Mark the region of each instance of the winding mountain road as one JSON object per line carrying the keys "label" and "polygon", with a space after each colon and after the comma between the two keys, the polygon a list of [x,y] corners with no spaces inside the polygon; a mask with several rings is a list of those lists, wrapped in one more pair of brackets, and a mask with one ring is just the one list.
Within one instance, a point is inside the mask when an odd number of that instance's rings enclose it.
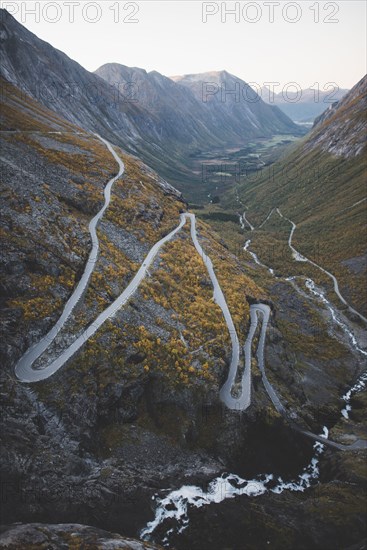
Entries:
{"label": "winding mountain road", "polygon": [[251,231],[253,231],[255,228],[249,221],[246,217],[246,211],[244,211],[242,215],[242,218],[243,222],[247,224]]}
{"label": "winding mountain road", "polygon": [[[263,325],[260,339],[257,350],[258,366],[262,374],[262,380],[265,388],[276,410],[285,417],[291,428],[300,433],[312,439],[340,451],[367,449],[367,440],[358,440],[350,445],[344,445],[330,440],[326,438],[304,429],[297,425],[289,416],[273,388],[267,379],[265,371],[264,360],[265,335],[264,324],[268,324],[270,309],[264,304],[256,304],[256,311],[260,311],[263,316]],[[303,261],[311,263],[332,278],[334,285],[334,290],[343,303],[354,313],[364,320],[366,319],[351,307],[340,294],[336,278],[329,272],[311,260],[299,253],[292,245],[292,238],[297,226],[293,221],[283,216],[278,208],[273,208],[261,224],[257,228],[261,228],[272,215],[276,211],[279,216],[289,222],[292,226],[288,241],[288,244],[296,261]],[[306,286],[326,304],[330,311],[333,319],[348,335],[355,349],[366,357],[367,352],[359,347],[356,339],[348,327],[337,318],[334,309],[322,293],[316,290],[314,282],[310,279],[306,279]],[[255,263],[263,267],[269,271],[274,275],[274,271],[266,265],[261,263],[256,254],[248,249],[252,240],[248,240],[245,244],[244,248],[253,258]],[[291,281],[292,278],[286,279]],[[251,324],[253,320],[251,316]]]}
{"label": "winding mountain road", "polygon": [[[292,242],[297,225],[290,219],[283,215],[279,208],[274,207],[259,226],[255,227],[250,224],[247,219],[246,221],[250,226],[252,231],[259,229],[268,221],[275,211],[282,219],[283,219],[292,225],[288,240],[288,245],[292,252],[293,257],[296,261],[309,263],[327,275],[333,282],[334,291],[340,300],[348,309],[352,313],[358,316],[363,321],[367,324],[367,318],[352,307],[342,295],[340,291],[338,282],[335,276],[330,272],[312,260],[302,254],[293,246]],[[252,256],[257,264],[262,266],[269,270],[273,274],[275,273],[271,268],[260,262],[256,254],[247,249],[252,241],[248,240],[245,245],[244,249]],[[367,199],[363,199],[350,207],[351,208]]]}
{"label": "winding mountain road", "polygon": [[[221,309],[230,335],[232,351],[231,361],[227,380],[220,392],[220,396],[229,409],[244,410],[251,404],[251,343],[257,324],[257,318],[256,311],[261,311],[266,318],[262,326],[261,346],[264,347],[267,320],[269,316],[268,306],[255,305],[251,306],[251,324],[248,336],[244,347],[245,357],[245,368],[241,384],[241,394],[239,398],[234,398],[231,393],[239,364],[240,356],[240,347],[237,332],[225,298],[215,273],[212,261],[204,251],[199,242],[196,227],[196,216],[191,213],[184,213],[180,215],[180,223],[176,228],[158,242],[154,244],[130,283],[114,302],[109,306],[56,358],[45,367],[37,369],[33,368],[35,361],[40,357],[55,338],[66,322],[75,306],[81,298],[87,287],[97,260],[99,243],[96,231],[97,224],[102,217],[110,201],[111,186],[124,173],[124,165],[108,142],[97,136],[108,148],[119,166],[119,172],[107,185],[104,192],[105,198],[105,204],[96,216],[90,221],[89,228],[92,240],[92,248],[82,277],[72,295],[69,299],[60,318],[52,329],[37,343],[28,349],[15,365],[15,373],[20,381],[30,383],[36,382],[47,379],[59,370],[90,339],[107,320],[113,317],[120,308],[124,306],[136,291],[144,278],[149,272],[148,270],[161,248],[179,232],[189,219],[191,223],[191,230],[190,235],[196,250],[201,257],[205,265],[213,286],[213,297],[215,302]],[[262,362],[264,352],[262,348],[259,357]]]}
{"label": "winding mountain road", "polygon": [[261,373],[264,386],[276,410],[281,414],[286,415],[286,411],[272,386],[268,380],[266,375],[264,357],[265,343],[266,331],[269,320],[270,312],[270,307],[265,304],[257,304],[252,306],[251,307],[251,316],[256,315],[256,323],[257,325],[258,313],[262,314],[262,328],[257,350],[258,367]]}
{"label": "winding mountain road", "polygon": [[44,352],[54,340],[70,316],[74,308],[86,291],[98,257],[99,243],[97,235],[97,226],[105,211],[109,205],[111,196],[111,188],[118,178],[119,179],[124,172],[124,164],[112,148],[111,144],[95,133],[95,136],[104,143],[118,164],[119,168],[118,174],[109,181],[104,190],[105,203],[99,212],[93,217],[89,224],[89,230],[92,242],[92,247],[82,276],[74,291],[68,300],[58,321],[48,333],[38,342],[29,348],[26,352],[20,359],[15,368],[15,373],[20,380],[24,382],[34,382],[46,378],[57,371],[50,368],[51,366],[41,371],[36,371],[31,368],[33,364]]}
{"label": "winding mountain road", "polygon": [[[48,378],[60,369],[95,333],[107,320],[114,316],[117,311],[128,301],[138,288],[141,282],[147,274],[149,269],[162,246],[173,238],[176,233],[185,225],[187,219],[191,220],[191,237],[197,251],[202,258],[212,282],[214,291],[213,296],[215,301],[222,310],[230,335],[232,346],[231,370],[238,369],[240,349],[237,333],[226,301],[214,271],[212,261],[204,252],[197,238],[195,214],[185,213],[180,215],[180,224],[166,236],[156,243],[152,247],[135,276],[126,288],[113,303],[108,306],[78,338],[53,361],[43,369],[33,369],[32,365],[48,346],[65,323],[68,316],[63,314],[53,329],[37,344],[31,347],[19,360],[15,368],[16,375],[23,382],[36,382]],[[47,340],[49,334],[53,333],[56,326],[57,331],[51,340]],[[77,297],[75,292],[72,296],[80,298],[80,293]]]}
{"label": "winding mountain road", "polygon": [[324,268],[315,262],[303,255],[292,245],[292,241],[297,225],[293,221],[286,217],[282,214],[279,208],[275,208],[279,216],[289,222],[292,226],[288,241],[289,248],[292,250],[292,254],[296,261],[300,261],[307,262],[314,266],[320,270],[332,279],[335,293],[343,304],[347,307],[350,312],[358,316],[362,320],[367,324],[367,318],[354,309],[346,300],[342,295],[339,289],[338,281],[334,275]]}
{"label": "winding mountain road", "polygon": [[104,206],[91,221],[89,226],[92,242],[92,248],[83,274],[76,288],[66,304],[61,316],[52,329],[38,342],[29,348],[19,360],[15,367],[15,374],[20,381],[30,383],[47,379],[60,369],[96,332],[107,320],[113,317],[120,308],[124,306],[131,297],[135,293],[144,277],[149,273],[149,269],[162,246],[173,238],[182,229],[188,218],[191,223],[191,237],[197,251],[201,256],[213,285],[214,292],[213,294],[214,300],[222,310],[230,335],[232,347],[231,370],[236,370],[239,363],[240,348],[237,334],[227,303],[216,276],[211,259],[204,252],[198,240],[195,215],[190,213],[184,213],[180,215],[180,223],[176,228],[158,242],[153,245],[133,279],[119,297],[99,315],[87,329],[82,332],[61,354],[44,368],[37,369],[33,368],[34,363],[44,352],[53,341],[64,325],[78,302],[86,290],[98,257],[99,242],[96,231],[97,225],[109,204],[112,184],[124,173],[124,164],[107,141],[96,135],[107,147],[119,165],[119,173],[109,181],[104,191],[105,201]]}
{"label": "winding mountain road", "polygon": [[[251,403],[251,371],[252,341],[258,324],[259,314],[263,318],[257,352],[258,366],[261,373],[264,386],[277,411],[287,418],[287,413],[276,393],[266,376],[264,358],[266,332],[271,309],[265,304],[253,304],[250,308],[250,326],[244,347],[245,366],[241,381],[241,392],[239,397],[233,397],[232,393],[239,365],[240,355],[240,347],[236,329],[225,298],[215,273],[212,261],[202,248],[199,242],[196,227],[196,216],[191,213],[180,214],[180,223],[170,233],[153,245],[133,279],[119,297],[98,316],[91,325],[86,328],[60,355],[44,368],[36,369],[32,367],[34,363],[48,347],[65,324],[75,306],[81,298],[87,287],[98,257],[99,243],[96,228],[110,202],[112,184],[124,173],[124,164],[107,141],[96,135],[107,147],[119,165],[119,173],[109,181],[104,191],[105,202],[103,207],[88,225],[92,241],[92,248],[83,274],[75,290],[67,302],[61,316],[55,325],[40,341],[29,348],[16,364],[15,373],[20,381],[30,383],[47,379],[60,369],[98,330],[107,320],[113,317],[120,308],[124,306],[138,288],[162,246],[173,238],[182,228],[189,219],[191,223],[190,235],[196,250],[204,262],[213,286],[213,297],[216,304],[221,308],[230,336],[232,347],[232,356],[227,379],[220,390],[220,398],[229,409],[242,411],[247,409]],[[291,423],[292,427],[315,440],[320,441],[320,437]],[[343,450],[354,448],[334,443],[322,438],[321,442]],[[292,245],[292,238],[296,225],[286,218],[293,225],[289,241],[289,245],[295,254],[299,254]],[[355,442],[355,448],[365,447],[365,442]],[[283,216],[277,208],[279,216]],[[267,219],[273,214],[272,210]]]}

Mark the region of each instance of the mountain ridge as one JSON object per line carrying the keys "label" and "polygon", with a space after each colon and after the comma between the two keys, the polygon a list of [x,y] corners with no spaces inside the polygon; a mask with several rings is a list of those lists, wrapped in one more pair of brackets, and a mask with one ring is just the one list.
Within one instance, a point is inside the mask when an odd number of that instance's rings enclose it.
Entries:
{"label": "mountain ridge", "polygon": [[[116,77],[111,84],[97,74],[106,70],[106,65],[95,73],[89,72],[59,50],[39,39],[19,23],[6,11],[2,9],[0,22],[1,34],[0,47],[2,55],[2,76],[48,108],[75,124],[97,133],[131,153],[139,156],[149,165],[158,171],[176,187],[184,188],[185,182],[194,179],[198,184],[201,178],[191,170],[191,155],[199,150],[219,149],[224,145],[237,146],[256,136],[271,136],[275,133],[300,133],[299,129],[291,120],[260,101],[257,105],[255,114],[243,104],[243,113],[238,121],[238,108],[234,117],[229,109],[219,108],[216,113],[185,88],[155,71],[148,73],[143,69],[120,67],[120,74],[125,71],[125,88],[116,86]],[[146,89],[130,87],[132,74]],[[134,98],[135,91],[141,94]]]}
{"label": "mountain ridge", "polygon": [[314,147],[321,147],[323,151],[347,158],[359,155],[366,151],[367,145],[367,118],[366,114],[367,104],[367,74],[339,101],[333,104],[319,117],[315,121],[312,134],[306,139],[305,146],[305,150]]}

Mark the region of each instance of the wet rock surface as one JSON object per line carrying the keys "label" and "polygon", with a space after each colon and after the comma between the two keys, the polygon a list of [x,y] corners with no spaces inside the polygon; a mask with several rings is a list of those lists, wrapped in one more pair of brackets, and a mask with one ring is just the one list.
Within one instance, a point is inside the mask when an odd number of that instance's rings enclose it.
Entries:
{"label": "wet rock surface", "polygon": [[126,550],[158,550],[160,547],[156,545],[122,537],[120,535],[84,525],[78,524],[34,524],[16,525],[18,524],[0,527],[0,548],[6,548],[10,550],[20,550],[26,548],[32,548],[42,550],[61,550],[76,546],[80,548],[107,550],[117,549]]}
{"label": "wet rock surface", "polygon": [[[302,550],[329,550],[353,547],[364,548],[365,533],[363,528],[365,521],[364,492],[355,486],[346,488],[337,483],[311,489],[305,494],[284,493],[280,495],[269,495],[250,498],[244,496],[226,500],[221,503],[190,510],[188,527],[179,535],[171,535],[170,545],[178,550],[189,548],[196,550],[203,548],[236,550],[240,548],[254,550],[270,548],[292,550],[296,548]],[[166,530],[171,526],[165,525]]]}

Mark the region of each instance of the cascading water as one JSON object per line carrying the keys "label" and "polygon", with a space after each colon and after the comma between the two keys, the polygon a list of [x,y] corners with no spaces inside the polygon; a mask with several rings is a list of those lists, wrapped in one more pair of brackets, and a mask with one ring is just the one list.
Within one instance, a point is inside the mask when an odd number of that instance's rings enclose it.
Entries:
{"label": "cascading water", "polygon": [[[176,521],[176,527],[167,532],[162,542],[164,546],[169,546],[169,537],[175,530],[178,535],[189,525],[188,512],[190,507],[198,508],[214,503],[219,503],[226,499],[244,495],[251,497],[256,497],[269,492],[279,494],[284,491],[303,492],[314,484],[318,482],[319,472],[318,464],[321,455],[324,451],[324,445],[317,441],[314,445],[314,453],[310,462],[303,470],[296,480],[284,481],[281,477],[277,477],[272,474],[260,474],[251,480],[244,479],[235,474],[224,474],[210,482],[206,491],[199,487],[186,485],[171,492],[163,498],[157,496],[153,497],[157,505],[154,519],[139,533],[142,539],[149,540],[151,536],[159,525],[163,524],[165,520],[172,519]],[[324,426],[321,437],[328,438],[328,429]]]}

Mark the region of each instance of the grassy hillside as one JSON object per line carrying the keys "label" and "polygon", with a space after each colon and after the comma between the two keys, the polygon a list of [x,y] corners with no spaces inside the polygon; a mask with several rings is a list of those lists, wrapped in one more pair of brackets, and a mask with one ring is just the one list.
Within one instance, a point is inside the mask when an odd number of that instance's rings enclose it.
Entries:
{"label": "grassy hillside", "polygon": [[[366,181],[365,137],[366,119],[363,112],[366,78],[346,96],[335,111],[331,110],[307,137],[274,165],[266,167],[260,172],[242,180],[237,190],[242,209],[247,211],[246,216],[256,228],[274,207],[279,207],[284,216],[294,221],[297,225],[293,240],[294,246],[303,254],[333,273],[340,282],[341,292],[356,309],[365,314],[367,310],[367,296],[365,290],[365,281],[367,264],[366,251],[367,194]],[[310,273],[310,265],[302,265],[292,260],[287,244],[288,237],[291,225],[275,214],[261,229],[251,236],[253,250],[258,252],[264,263],[269,263],[284,273]],[[240,209],[233,191],[222,202],[229,208]]]}

